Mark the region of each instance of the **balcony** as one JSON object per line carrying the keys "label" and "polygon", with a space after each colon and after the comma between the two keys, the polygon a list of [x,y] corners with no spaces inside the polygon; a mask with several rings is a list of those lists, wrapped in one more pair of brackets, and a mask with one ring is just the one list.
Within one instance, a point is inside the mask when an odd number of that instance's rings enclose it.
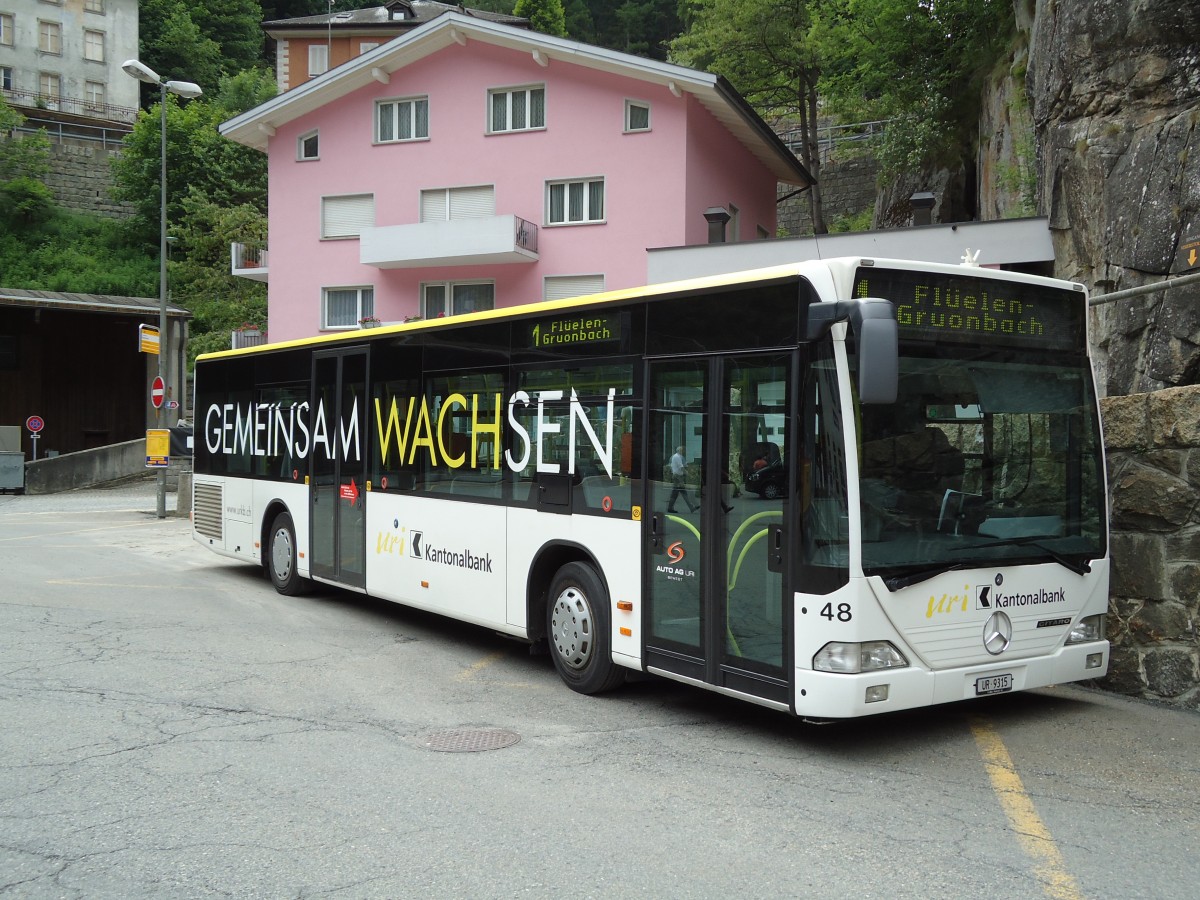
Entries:
{"label": "balcony", "polygon": [[364,229],[360,238],[360,263],[384,269],[529,263],[538,261],[537,226],[515,215],[501,215],[403,225],[377,227]]}
{"label": "balcony", "polygon": [[232,275],[262,282],[268,282],[268,252],[265,246],[260,245],[234,242],[231,246],[231,269]]}

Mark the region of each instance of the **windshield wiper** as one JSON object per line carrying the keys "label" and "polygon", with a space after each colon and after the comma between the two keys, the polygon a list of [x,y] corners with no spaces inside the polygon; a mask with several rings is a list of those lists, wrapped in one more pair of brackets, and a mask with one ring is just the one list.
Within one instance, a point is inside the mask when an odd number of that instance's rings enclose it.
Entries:
{"label": "windshield wiper", "polygon": [[964,562],[954,562],[935,565],[898,575],[883,578],[885,586],[893,592],[935,577],[946,572],[968,568],[974,566]]}
{"label": "windshield wiper", "polygon": [[954,553],[1000,546],[1029,546],[1042,551],[1054,561],[1078,575],[1082,575],[1091,572],[1090,560],[1083,558],[1077,558],[1069,557],[1043,542],[1044,536],[1026,536],[992,541],[968,546],[953,548]]}

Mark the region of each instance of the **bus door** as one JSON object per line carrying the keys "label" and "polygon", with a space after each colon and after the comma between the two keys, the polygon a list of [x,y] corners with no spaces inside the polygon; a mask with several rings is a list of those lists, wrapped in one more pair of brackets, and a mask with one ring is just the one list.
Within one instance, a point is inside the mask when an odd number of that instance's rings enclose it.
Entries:
{"label": "bus door", "polygon": [[311,435],[310,470],[310,568],[312,576],[356,587],[365,587],[366,530],[365,526],[367,431],[367,349],[320,351],[314,354],[310,422]]}
{"label": "bus door", "polygon": [[645,659],[648,667],[781,703],[790,703],[791,635],[792,621],[786,575],[790,495],[788,442],[792,421],[794,359],[789,352],[655,361],[649,363],[646,477]]}

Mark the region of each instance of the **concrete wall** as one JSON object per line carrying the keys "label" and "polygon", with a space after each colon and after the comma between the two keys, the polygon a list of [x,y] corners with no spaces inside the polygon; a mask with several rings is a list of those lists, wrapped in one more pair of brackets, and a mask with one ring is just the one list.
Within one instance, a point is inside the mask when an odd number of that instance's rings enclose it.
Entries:
{"label": "concrete wall", "polygon": [[1102,685],[1119,692],[1200,710],[1200,448],[1200,386],[1188,386],[1101,400],[1108,459],[1112,530],[1111,543],[1112,573],[1108,635],[1113,644],[1109,674]]}
{"label": "concrete wall", "polygon": [[146,472],[146,440],[142,438],[97,448],[41,459],[26,463],[25,486],[27,494],[46,494],[88,487],[141,475]]}

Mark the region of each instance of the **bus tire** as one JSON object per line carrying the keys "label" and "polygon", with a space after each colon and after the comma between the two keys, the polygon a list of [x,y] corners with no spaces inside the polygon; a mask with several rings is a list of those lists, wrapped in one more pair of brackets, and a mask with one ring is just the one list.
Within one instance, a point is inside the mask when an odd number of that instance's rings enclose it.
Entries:
{"label": "bus tire", "polygon": [[295,530],[292,518],[288,512],[281,512],[274,520],[270,529],[267,549],[266,568],[269,576],[276,590],[283,595],[294,596],[303,592],[308,584],[298,573],[298,557]]}
{"label": "bus tire", "polygon": [[552,579],[548,601],[546,631],[551,655],[560,677],[571,689],[583,694],[595,694],[613,689],[625,681],[624,669],[612,663],[609,600],[608,593],[595,569],[591,565],[581,562],[570,562],[561,567]]}

